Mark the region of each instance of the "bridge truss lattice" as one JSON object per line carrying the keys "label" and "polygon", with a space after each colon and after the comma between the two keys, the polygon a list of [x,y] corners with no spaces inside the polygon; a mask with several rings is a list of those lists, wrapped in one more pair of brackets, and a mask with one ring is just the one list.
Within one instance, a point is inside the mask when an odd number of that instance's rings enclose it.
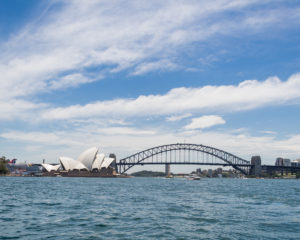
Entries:
{"label": "bridge truss lattice", "polygon": [[158,146],[141,151],[125,158],[119,160],[117,163],[118,173],[123,174],[131,168],[136,165],[161,164],[174,164],[197,165],[205,165],[226,166],[230,166],[244,174],[248,175],[250,170],[251,165],[250,162],[237,156],[222,150],[212,147],[199,144],[180,143],[172,144]]}

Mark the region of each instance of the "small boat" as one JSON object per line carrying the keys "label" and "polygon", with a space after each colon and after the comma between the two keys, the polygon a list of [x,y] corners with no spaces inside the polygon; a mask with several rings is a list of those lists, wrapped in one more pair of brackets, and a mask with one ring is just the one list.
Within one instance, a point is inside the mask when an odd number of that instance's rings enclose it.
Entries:
{"label": "small boat", "polygon": [[200,176],[194,175],[190,175],[185,178],[188,180],[200,180],[201,179]]}

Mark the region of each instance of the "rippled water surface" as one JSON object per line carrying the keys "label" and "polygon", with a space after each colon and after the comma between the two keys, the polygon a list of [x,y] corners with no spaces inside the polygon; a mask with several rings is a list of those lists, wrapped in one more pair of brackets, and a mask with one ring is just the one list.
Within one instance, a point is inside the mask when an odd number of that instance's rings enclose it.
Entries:
{"label": "rippled water surface", "polygon": [[202,179],[198,181],[191,181],[179,179],[134,178],[126,179],[80,178],[24,178],[0,177],[1,190],[0,201],[0,239],[300,239],[300,181],[296,180],[232,179]]}

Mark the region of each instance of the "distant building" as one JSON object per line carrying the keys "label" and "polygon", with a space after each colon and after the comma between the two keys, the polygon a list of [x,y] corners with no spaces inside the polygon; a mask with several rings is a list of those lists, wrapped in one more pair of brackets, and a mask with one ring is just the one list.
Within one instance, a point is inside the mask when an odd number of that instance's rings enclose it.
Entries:
{"label": "distant building", "polygon": [[291,166],[291,160],[289,159],[283,159],[283,166]]}
{"label": "distant building", "polygon": [[201,168],[197,168],[199,169],[196,169],[196,174],[199,175],[201,174]]}
{"label": "distant building", "polygon": [[117,165],[115,163],[116,157],[114,154],[110,154],[109,158],[104,156],[106,155],[102,153],[98,153],[98,148],[94,147],[88,149],[80,154],[77,160],[67,157],[61,157],[59,158],[60,164],[53,165],[49,164],[42,164],[42,165],[47,172],[56,171],[60,168],[64,170],[65,171],[88,171],[90,172],[95,171],[99,171],[103,168],[107,169],[111,164]]}
{"label": "distant building", "polygon": [[20,163],[18,164],[8,164],[7,167],[9,170],[11,174],[16,175],[35,175],[41,173],[43,168],[41,164],[32,164]]}
{"label": "distant building", "polygon": [[290,159],[286,159],[281,157],[278,157],[275,162],[275,166],[291,166],[291,161]]}
{"label": "distant building", "polygon": [[41,164],[28,164],[26,168],[26,170],[25,174],[32,175],[37,175],[41,173],[42,173],[43,168]]}
{"label": "distant building", "polygon": [[300,159],[296,159],[296,160],[291,161],[291,166],[294,167],[300,167]]}
{"label": "distant building", "polygon": [[208,169],[208,176],[211,178],[213,174],[213,173],[212,169]]}

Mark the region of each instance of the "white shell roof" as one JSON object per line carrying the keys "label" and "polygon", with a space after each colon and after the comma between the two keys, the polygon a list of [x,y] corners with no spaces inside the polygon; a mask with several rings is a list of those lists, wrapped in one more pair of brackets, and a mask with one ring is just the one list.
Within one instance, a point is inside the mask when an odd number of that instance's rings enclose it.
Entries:
{"label": "white shell roof", "polygon": [[79,156],[77,161],[82,163],[88,170],[92,170],[93,162],[95,161],[97,153],[98,153],[98,149],[95,147],[88,149],[82,153],[81,152],[80,156]]}
{"label": "white shell roof", "polygon": [[95,161],[93,162],[92,169],[99,169],[100,171],[101,167],[101,166],[104,160],[105,156],[105,154],[101,153],[102,154],[97,154],[96,157]]}
{"label": "white shell roof", "polygon": [[60,165],[61,164],[56,165],[44,164],[41,165],[49,172],[53,171],[57,171],[59,169]]}
{"label": "white shell roof", "polygon": [[75,160],[71,158],[67,157],[60,157],[59,159],[61,164],[65,170],[70,171],[68,170],[73,170],[78,164],[79,163]]}
{"label": "white shell roof", "polygon": [[[73,170],[81,170],[85,169],[90,171],[94,169],[108,168],[111,163],[116,159],[113,158],[105,157],[105,154],[102,153],[98,154],[98,149],[95,147],[88,149],[80,154],[77,161],[71,158],[67,157],[60,157],[59,159],[61,164],[64,169],[68,171]],[[53,166],[48,164],[45,168],[48,172],[48,169],[52,168]],[[60,167],[57,165],[58,166],[56,170]]]}
{"label": "white shell roof", "polygon": [[108,168],[108,166],[116,159],[113,158],[105,157],[103,162],[101,166],[101,168]]}
{"label": "white shell roof", "polygon": [[88,170],[87,167],[80,162],[76,163],[78,164],[72,169],[75,170],[81,170],[85,169]]}

